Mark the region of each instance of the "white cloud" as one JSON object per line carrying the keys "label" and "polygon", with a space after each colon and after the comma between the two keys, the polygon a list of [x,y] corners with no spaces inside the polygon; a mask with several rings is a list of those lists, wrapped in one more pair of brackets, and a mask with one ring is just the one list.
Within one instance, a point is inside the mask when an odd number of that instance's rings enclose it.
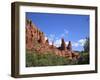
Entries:
{"label": "white cloud", "polygon": [[77,42],[79,42],[80,46],[83,46],[86,40],[87,39],[81,39]]}
{"label": "white cloud", "polygon": [[61,46],[61,39],[57,39],[59,40],[55,40],[54,45],[54,46],[59,47]]}
{"label": "white cloud", "polygon": [[72,46],[77,47],[79,46],[79,43],[78,42],[74,42],[73,41]]}
{"label": "white cloud", "polygon": [[49,38],[45,36],[45,40],[47,40]]}
{"label": "white cloud", "polygon": [[52,41],[49,41],[49,44],[52,45]]}
{"label": "white cloud", "polygon": [[44,38],[47,39],[48,36],[49,41],[52,42],[52,41],[56,42],[60,41],[58,40],[64,37],[67,37],[68,33],[68,30],[64,29],[62,34],[60,35],[59,36],[59,37],[54,34],[46,35],[47,37]]}
{"label": "white cloud", "polygon": [[[54,45],[54,46],[59,47],[61,46],[61,39],[57,39],[59,40],[55,40]],[[66,42],[66,48],[68,44],[68,43],[66,40],[65,44]]]}
{"label": "white cloud", "polygon": [[67,42],[65,42],[67,46],[69,42],[66,41]]}
{"label": "white cloud", "polygon": [[[69,33],[68,30],[64,29],[62,34],[58,36],[55,35],[57,34],[53,34],[47,35],[45,36],[45,40],[49,39],[47,40],[49,40],[49,44],[52,45],[53,42],[54,46],[59,47],[61,46],[61,38],[66,38],[67,37]],[[81,39],[77,41],[73,41],[75,42],[72,41],[72,45],[76,50],[78,47],[83,47],[86,40],[87,39]],[[69,41],[65,41],[66,45],[67,48],[68,42]]]}
{"label": "white cloud", "polygon": [[87,39],[81,39],[76,42],[72,42],[72,46],[77,47],[82,46],[80,47],[84,46],[84,44],[86,40]]}
{"label": "white cloud", "polygon": [[[62,34],[58,37],[59,36],[55,36],[55,34],[51,34],[47,36],[49,37],[45,37],[45,41],[47,38],[49,40],[49,44],[52,45],[52,42],[54,42],[54,46],[59,47],[61,46],[61,38],[66,37],[67,37],[68,33],[68,30],[64,29]],[[68,43],[69,42],[65,42],[67,46]]]}
{"label": "white cloud", "polygon": [[[56,34],[50,34],[50,35],[45,37],[45,40],[49,39],[47,40],[49,40],[49,44],[52,45],[53,42],[54,44],[54,46],[59,47],[61,46],[61,39],[63,36],[64,38],[67,33],[68,35],[68,30],[64,29],[64,33],[58,38],[58,37],[54,35]],[[87,39],[80,39],[80,40],[73,42],[72,41],[72,46],[78,48],[76,47],[80,47],[84,46],[84,44],[86,40]],[[66,45],[68,45],[68,41],[65,41]]]}

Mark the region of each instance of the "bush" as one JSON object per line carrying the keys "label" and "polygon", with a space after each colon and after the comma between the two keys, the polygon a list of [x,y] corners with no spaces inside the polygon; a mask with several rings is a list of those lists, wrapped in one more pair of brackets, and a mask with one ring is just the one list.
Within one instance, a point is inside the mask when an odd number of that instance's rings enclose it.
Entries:
{"label": "bush", "polygon": [[64,65],[72,65],[85,64],[89,64],[89,54],[87,53],[80,53],[81,55],[82,56],[78,59],[74,59],[74,57],[71,61],[69,58],[58,56],[51,52],[45,52],[44,54],[40,54],[34,51],[26,51],[26,67],[30,67],[35,66],[33,67],[38,66],[51,66]]}
{"label": "bush", "polygon": [[78,64],[89,64],[89,53],[83,52],[85,53],[81,53],[81,56],[78,60]]}
{"label": "bush", "polygon": [[69,65],[76,64],[75,61],[69,59],[64,57],[58,56],[51,52],[47,52],[44,54],[37,54],[39,53],[32,51],[34,52],[31,52],[27,51],[26,56],[26,67],[39,66],[50,66],[63,65]]}

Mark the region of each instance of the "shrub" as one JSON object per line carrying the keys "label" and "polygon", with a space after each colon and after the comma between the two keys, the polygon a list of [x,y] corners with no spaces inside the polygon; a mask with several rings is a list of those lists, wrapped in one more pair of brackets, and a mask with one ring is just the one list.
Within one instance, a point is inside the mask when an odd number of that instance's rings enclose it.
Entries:
{"label": "shrub", "polygon": [[78,60],[78,64],[89,64],[89,53],[84,53],[86,52],[82,53],[81,52],[81,56]]}
{"label": "shrub", "polygon": [[40,54],[34,51],[29,52],[31,51],[26,51],[26,67],[30,67],[35,66],[33,67],[38,66],[51,66],[64,65],[72,65],[81,64],[85,64],[89,63],[89,60],[87,59],[89,59],[87,54],[83,54],[83,52],[81,55],[83,59],[82,61],[81,58],[77,60],[78,59],[74,59],[70,60],[69,58],[58,56],[51,52],[45,52],[44,54]]}

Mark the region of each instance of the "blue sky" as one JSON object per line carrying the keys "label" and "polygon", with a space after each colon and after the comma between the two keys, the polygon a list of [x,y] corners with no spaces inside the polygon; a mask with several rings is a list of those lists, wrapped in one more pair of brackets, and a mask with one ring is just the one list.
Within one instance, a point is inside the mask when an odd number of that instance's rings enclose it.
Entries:
{"label": "blue sky", "polygon": [[61,38],[65,38],[64,39],[67,45],[68,41],[70,41],[72,42],[72,46],[73,50],[79,50],[79,51],[83,50],[83,45],[85,41],[85,38],[88,37],[89,37],[89,15],[82,15],[66,14],[59,14],[43,13],[36,13],[26,12],[26,18],[32,20],[32,21],[39,29],[45,33],[46,38],[48,38],[50,43],[50,45],[53,40],[55,45],[56,46],[60,46],[61,42]]}

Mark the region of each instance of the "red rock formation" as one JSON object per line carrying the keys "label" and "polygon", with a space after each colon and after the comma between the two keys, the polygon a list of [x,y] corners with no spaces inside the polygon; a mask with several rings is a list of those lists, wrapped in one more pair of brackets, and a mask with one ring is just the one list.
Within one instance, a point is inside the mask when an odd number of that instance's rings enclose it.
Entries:
{"label": "red rock formation", "polygon": [[32,38],[33,34],[31,25],[31,21],[27,20],[26,27],[26,48],[28,49],[32,49],[33,47],[32,42],[33,42]]}
{"label": "red rock formation", "polygon": [[45,42],[45,38],[43,32],[39,34],[39,40],[38,41],[42,44],[46,43]]}
{"label": "red rock formation", "polygon": [[47,39],[45,43],[47,45],[49,45],[49,40]]}
{"label": "red rock formation", "polygon": [[54,45],[54,41],[52,41],[51,49],[52,48],[56,47]]}
{"label": "red rock formation", "polygon": [[51,46],[49,43],[49,42],[48,38],[46,41],[45,38],[44,33],[39,30],[36,26],[37,25],[33,24],[31,20],[27,20],[26,23],[26,49],[33,50],[37,51],[38,53],[45,54],[47,52],[51,52],[59,56],[68,57],[66,58],[72,59],[74,57],[75,58],[76,57],[77,58],[79,54],[72,51],[72,47],[71,42],[70,40],[67,47],[66,48],[66,44],[63,38],[61,40],[61,47],[59,48],[58,49],[55,45],[54,47],[54,43],[53,41]]}
{"label": "red rock formation", "polygon": [[72,51],[72,45],[70,40],[67,47],[68,50]]}
{"label": "red rock formation", "polygon": [[62,37],[61,44],[61,50],[66,50],[66,44],[63,38]]}

